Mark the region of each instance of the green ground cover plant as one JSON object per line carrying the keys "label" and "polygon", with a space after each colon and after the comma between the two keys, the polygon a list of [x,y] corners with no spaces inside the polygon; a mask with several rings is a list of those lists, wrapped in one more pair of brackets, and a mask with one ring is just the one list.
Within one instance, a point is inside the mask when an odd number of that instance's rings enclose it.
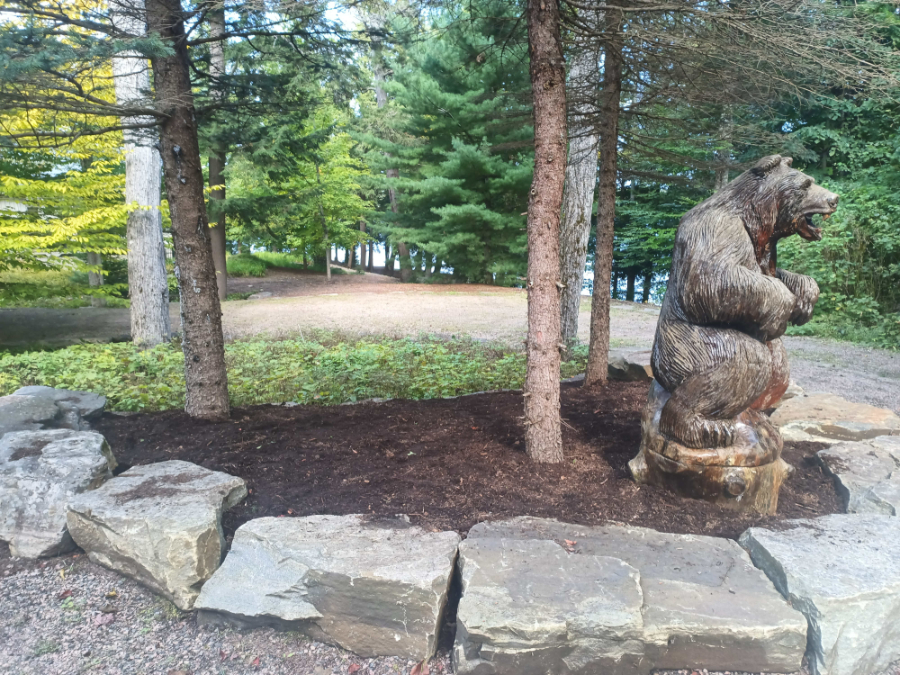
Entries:
{"label": "green ground cover plant", "polygon": [[[501,343],[483,343],[470,340],[390,339],[321,333],[311,336],[275,341],[259,340],[237,341],[226,345],[230,403],[235,406],[290,402],[331,405],[371,398],[429,399],[488,390],[522,388],[525,374],[525,354]],[[34,384],[100,393],[108,397],[108,409],[115,411],[153,411],[182,408],[184,403],[183,358],[179,344],[172,342],[142,352],[129,343],[78,345],[59,350],[0,353],[0,395],[7,395],[20,387]],[[585,370],[586,348],[579,348],[571,360],[563,363],[561,377],[569,377]]]}
{"label": "green ground cover plant", "polygon": [[51,308],[74,308],[91,306],[93,298],[103,298],[106,307],[129,307],[128,299],[121,297],[127,287],[116,279],[99,288],[91,288],[87,282],[87,274],[70,270],[11,270],[0,273],[0,308],[32,307]]}

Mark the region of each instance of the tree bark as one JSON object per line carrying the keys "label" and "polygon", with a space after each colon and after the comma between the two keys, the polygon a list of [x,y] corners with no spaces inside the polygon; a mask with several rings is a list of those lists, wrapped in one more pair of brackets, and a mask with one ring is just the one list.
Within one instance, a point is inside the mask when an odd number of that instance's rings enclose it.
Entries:
{"label": "tree bark", "polygon": [[644,304],[648,303],[650,297],[652,284],[653,274],[652,272],[648,272],[644,274],[641,302]]}
{"label": "tree bark", "polygon": [[608,373],[608,357],[610,338],[610,285],[613,255],[617,167],[618,123],[621,83],[622,59],[621,45],[617,39],[613,38],[606,41],[601,114],[600,171],[598,194],[597,227],[588,360],[586,369],[585,386],[606,385]]}
{"label": "tree bark", "polygon": [[[129,207],[126,224],[126,231],[131,333],[133,342],[140,347],[151,347],[169,340],[172,332],[169,314],[169,293],[160,207],[161,177],[161,163],[155,130],[125,130],[123,134],[125,154],[125,200]],[[146,106],[151,95],[148,62],[136,52],[122,52],[112,59],[116,101],[121,106],[137,105]],[[122,32],[142,37],[146,32],[143,0],[135,0],[130,6],[122,3],[111,5],[111,20]],[[152,121],[147,116],[123,119],[124,124],[145,124]]]}
{"label": "tree bark", "polygon": [[[89,286],[92,288],[98,288],[103,285],[102,264],[102,257],[100,253],[89,252],[87,255],[87,263],[92,266],[97,267],[97,271],[89,271],[88,276]],[[105,297],[95,295],[91,297],[91,307],[101,307],[106,306],[106,301]]]}
{"label": "tree bark", "polygon": [[368,246],[368,265],[367,270],[371,272],[374,270],[374,242],[370,240]]}
{"label": "tree bark", "polygon": [[626,301],[630,302],[634,302],[635,294],[635,289],[637,274],[637,272],[633,271],[629,271],[626,276]]}
{"label": "tree bark", "polygon": [[[367,267],[367,262],[366,247],[367,245],[365,241],[361,241],[360,246],[360,269],[364,271]],[[364,221],[360,221],[359,228],[362,233],[366,233],[366,224]]]}
{"label": "tree bark", "polygon": [[150,32],[157,35],[173,49],[172,54],[152,60],[156,97],[162,111],[167,115],[160,128],[160,145],[172,224],[177,277],[180,289],[186,388],[186,412],[193,417],[214,420],[228,419],[229,409],[220,304],[209,236],[201,162],[193,102],[183,16],[180,0],[147,0],[147,21]]}
{"label": "tree bark", "polygon": [[[323,236],[326,248],[325,261],[326,280],[330,282],[332,277],[331,270],[331,257],[332,259],[331,245],[329,241],[329,230],[326,216],[320,199],[318,202],[318,208],[323,230]],[[321,186],[321,182],[320,169],[318,164],[316,164],[317,183]]]}
{"label": "tree bark", "polygon": [[[226,238],[226,216],[221,204],[225,199],[225,180],[223,174],[226,153],[222,147],[213,147],[210,152],[208,166],[209,170],[210,202],[218,201],[218,208],[214,209],[217,215],[215,226],[210,228],[210,237],[217,282],[219,300],[224,301],[227,297]],[[225,73],[224,36],[226,32],[224,4],[216,4],[208,15],[210,38],[220,37],[224,40],[209,42],[210,58],[210,86],[213,100],[218,102],[224,95],[221,79]]]}
{"label": "tree bark", "polygon": [[559,400],[560,390],[559,234],[566,159],[566,112],[565,67],[560,36],[560,8],[557,0],[528,0],[526,11],[533,99],[535,160],[533,179],[528,208],[527,230],[528,240],[528,269],[527,273],[528,307],[527,365],[525,383],[526,451],[533,461],[555,463],[563,461]]}
{"label": "tree bark", "polygon": [[569,83],[577,102],[573,107],[573,114],[569,124],[570,135],[560,231],[560,276],[562,284],[560,309],[561,319],[561,341],[569,350],[577,340],[581,295],[585,270],[598,163],[597,158],[599,135],[594,132],[589,117],[593,111],[592,96],[596,91],[599,68],[598,54],[592,45],[577,42],[569,74]]}

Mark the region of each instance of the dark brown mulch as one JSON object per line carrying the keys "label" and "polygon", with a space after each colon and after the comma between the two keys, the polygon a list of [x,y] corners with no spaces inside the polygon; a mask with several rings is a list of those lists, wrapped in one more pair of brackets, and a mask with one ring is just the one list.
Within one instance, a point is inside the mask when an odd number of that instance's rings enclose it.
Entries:
{"label": "dark brown mulch", "polygon": [[782,490],[777,517],[742,515],[705,502],[681,498],[658,488],[634,484],[625,465],[636,453],[640,439],[640,411],[646,399],[647,384],[613,383],[599,392],[564,385],[562,400],[566,462],[558,465],[535,465],[525,456],[520,392],[491,393],[446,400],[416,401],[401,400],[332,407],[296,406],[261,406],[234,410],[232,420],[221,424],[193,421],[181,411],[127,416],[105,414],[96,425],[123,466],[178,459],[244,477],[252,494],[225,517],[226,534],[253,517],[362,513],[382,516],[407,513],[413,522],[429,528],[465,531],[480,520],[530,515],[588,524],[616,521],[671,532],[737,537],[749,526],[838,512],[842,509],[832,482],[812,459],[821,444],[803,443],[786,444],[784,456],[797,470]]}

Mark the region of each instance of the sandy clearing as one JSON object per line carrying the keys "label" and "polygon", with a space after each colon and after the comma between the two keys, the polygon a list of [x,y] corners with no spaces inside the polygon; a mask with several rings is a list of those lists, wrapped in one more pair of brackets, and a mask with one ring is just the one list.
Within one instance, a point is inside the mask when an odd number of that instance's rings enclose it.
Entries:
{"label": "sandy clearing", "polygon": [[[521,347],[526,334],[527,300],[524,290],[479,286],[400,284],[394,280],[362,279],[380,275],[343,275],[330,284],[310,283],[301,290],[288,286],[278,292],[294,292],[303,294],[224,303],[224,331],[229,341],[253,336],[288,337],[317,329],[395,336],[468,336],[482,340],[498,340]],[[900,353],[815,338],[790,337],[785,340],[790,354],[794,378],[806,391],[838,393],[846,398],[900,411]],[[129,327],[128,309],[85,308],[71,310],[25,309],[0,310],[0,346],[22,346],[42,342],[53,345],[128,339]],[[651,348],[658,312],[658,307],[614,301],[611,312],[611,341],[613,347]],[[589,336],[589,298],[583,298],[578,337],[586,343]],[[177,304],[172,305],[173,326],[179,326]],[[276,275],[270,281],[287,282]]]}

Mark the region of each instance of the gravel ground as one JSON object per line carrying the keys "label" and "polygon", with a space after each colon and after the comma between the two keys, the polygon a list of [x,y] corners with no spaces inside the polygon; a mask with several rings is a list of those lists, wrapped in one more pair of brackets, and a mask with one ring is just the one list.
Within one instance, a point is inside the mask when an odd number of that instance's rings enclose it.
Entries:
{"label": "gravel ground", "polygon": [[[416,664],[401,658],[364,659],[340,649],[307,640],[295,633],[263,629],[246,632],[197,625],[195,613],[184,613],[134,582],[89,562],[85,555],[71,555],[37,563],[0,556],[0,672],[15,675],[68,675],[78,673],[94,673],[106,675],[216,675],[230,673],[252,673],[262,675],[395,675],[408,674]],[[430,675],[449,673],[449,660],[445,652],[429,662]]]}
{"label": "gravel ground", "polygon": [[[307,640],[296,633],[261,629],[245,632],[197,625],[194,613],[184,613],[138,584],[88,561],[85,555],[70,555],[45,561],[10,559],[7,551],[0,551],[0,673],[15,675],[69,675],[79,673],[110,675],[222,675],[232,673],[271,675],[409,675],[416,664],[408,660],[391,657],[364,659],[338,648]],[[421,675],[441,675],[452,672],[447,651],[442,651],[428,663],[428,671],[420,671]],[[745,675],[737,672],[720,673],[706,670],[659,670],[656,675]],[[875,675],[900,675],[900,661],[892,667]],[[810,675],[805,668],[795,675]]]}

